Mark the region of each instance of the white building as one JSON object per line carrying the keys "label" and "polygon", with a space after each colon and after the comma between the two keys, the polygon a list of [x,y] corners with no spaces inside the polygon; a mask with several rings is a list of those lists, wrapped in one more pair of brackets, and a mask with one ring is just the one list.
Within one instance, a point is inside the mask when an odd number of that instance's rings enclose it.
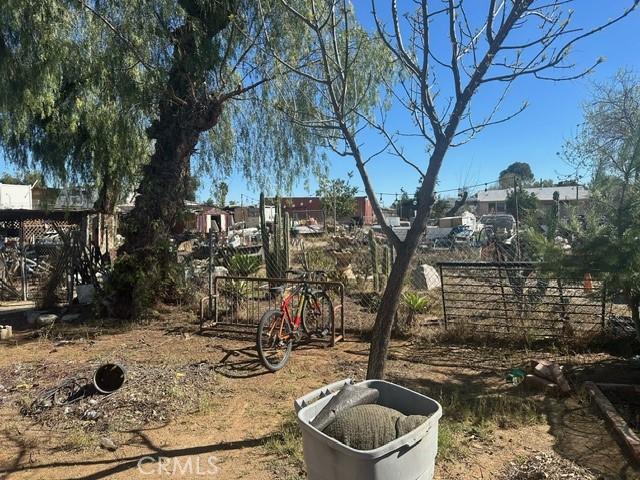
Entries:
{"label": "white building", "polygon": [[31,185],[22,185],[4,184],[0,183],[0,209],[32,209],[32,204]]}

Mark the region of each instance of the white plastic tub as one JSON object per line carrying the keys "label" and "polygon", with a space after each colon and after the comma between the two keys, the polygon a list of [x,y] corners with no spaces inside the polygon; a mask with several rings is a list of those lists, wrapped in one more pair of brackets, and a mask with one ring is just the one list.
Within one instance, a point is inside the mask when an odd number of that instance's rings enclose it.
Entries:
{"label": "white plastic tub", "polygon": [[368,380],[357,384],[376,389],[380,392],[378,404],[395,409],[406,415],[425,415],[430,417],[425,423],[407,434],[377,449],[364,451],[351,448],[326,435],[309,424],[324,406],[345,384],[352,383],[349,378],[314,391],[296,400],[295,405],[298,415],[298,421],[302,430],[304,455],[308,480],[431,480],[433,476],[438,439],[438,423],[442,413],[441,405],[434,400],[411,390],[382,380]]}

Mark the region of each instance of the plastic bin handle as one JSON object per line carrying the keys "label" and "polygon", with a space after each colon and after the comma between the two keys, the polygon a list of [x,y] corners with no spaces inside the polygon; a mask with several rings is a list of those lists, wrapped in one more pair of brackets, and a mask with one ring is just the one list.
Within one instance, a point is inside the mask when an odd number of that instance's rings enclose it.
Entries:
{"label": "plastic bin handle", "polygon": [[319,399],[336,392],[343,388],[346,385],[353,384],[352,378],[346,378],[315,390],[299,398],[294,401],[294,406],[297,413],[303,408]]}
{"label": "plastic bin handle", "polygon": [[404,446],[411,448],[425,437],[427,433],[431,430],[432,426],[433,425],[429,425],[425,431],[420,430],[416,432],[416,431],[409,433],[407,438],[404,442]]}

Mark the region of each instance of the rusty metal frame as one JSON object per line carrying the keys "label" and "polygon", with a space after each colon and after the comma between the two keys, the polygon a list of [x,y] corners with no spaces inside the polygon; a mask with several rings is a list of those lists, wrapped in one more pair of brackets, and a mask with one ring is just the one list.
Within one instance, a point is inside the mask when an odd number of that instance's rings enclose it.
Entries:
{"label": "rusty metal frame", "polygon": [[[521,331],[520,326],[526,328],[532,337],[544,337],[564,335],[564,325],[574,325],[584,330],[604,329],[605,295],[598,295],[600,288],[604,289],[603,281],[600,287],[587,292],[587,287],[580,286],[581,279],[569,277],[552,276],[546,277],[548,283],[536,301],[531,301],[528,295],[518,294],[510,278],[509,272],[526,271],[532,273],[538,271],[539,264],[533,262],[441,262],[437,264],[440,274],[445,329],[457,324],[473,326],[474,330],[481,333],[510,335]],[[521,288],[523,290],[531,290],[534,277],[525,276]],[[577,303],[566,303],[566,296],[579,299]],[[575,286],[568,287],[563,282],[569,282]]]}
{"label": "rusty metal frame", "polygon": [[[230,325],[220,318],[219,303],[220,298],[219,283],[235,281],[248,282],[252,284],[259,284],[261,288],[265,285],[274,286],[308,284],[319,288],[325,291],[336,291],[339,299],[339,304],[333,304],[333,319],[330,338],[330,346],[334,346],[339,341],[344,341],[345,337],[344,308],[344,302],[345,290],[344,286],[341,282],[301,280],[288,278],[278,278],[239,276],[218,276],[213,279],[213,287],[210,295],[206,295],[200,299],[200,332],[203,332],[206,328],[215,327],[219,325]],[[257,328],[260,317],[257,315],[248,321],[238,326],[244,327]],[[213,312],[205,308],[206,302],[213,305]],[[214,321],[205,327],[205,320],[208,318]],[[339,325],[336,325],[336,319],[339,315]],[[278,305],[274,302],[273,308],[277,308]],[[255,311],[261,315],[262,311],[259,312]]]}

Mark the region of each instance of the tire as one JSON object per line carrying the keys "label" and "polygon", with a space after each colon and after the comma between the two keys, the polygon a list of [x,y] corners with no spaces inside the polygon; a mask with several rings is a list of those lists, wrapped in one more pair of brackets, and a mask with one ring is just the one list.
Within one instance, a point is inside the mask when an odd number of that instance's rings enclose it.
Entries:
{"label": "tire", "polygon": [[[313,334],[318,338],[323,338],[331,334],[334,320],[334,311],[332,301],[325,291],[320,291],[309,296],[302,313],[302,325],[305,332],[310,338]],[[320,310],[316,309],[316,303]]]}
{"label": "tire", "polygon": [[[282,314],[279,310],[269,310],[263,314],[259,323],[256,340],[256,345],[259,357],[263,365],[271,372],[276,372],[285,366],[291,353],[293,344],[293,340],[290,323],[286,321],[283,322],[283,330],[286,335],[290,337],[285,343],[278,339]],[[275,323],[274,329],[272,326]]]}

